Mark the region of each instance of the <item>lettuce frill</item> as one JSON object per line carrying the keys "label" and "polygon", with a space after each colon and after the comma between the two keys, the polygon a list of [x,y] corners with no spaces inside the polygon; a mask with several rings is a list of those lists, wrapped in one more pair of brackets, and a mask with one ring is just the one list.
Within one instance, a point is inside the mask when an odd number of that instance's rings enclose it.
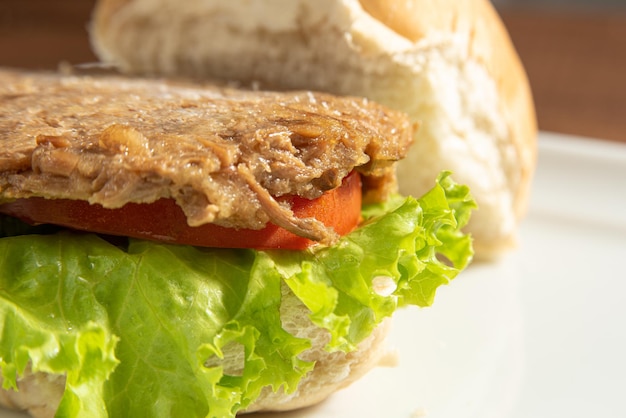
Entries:
{"label": "lettuce frill", "polygon": [[[433,189],[420,199],[396,196],[387,203],[363,207],[364,224],[331,247],[317,247],[303,252],[212,249],[130,240],[127,246],[117,246],[96,235],[67,232],[41,235],[16,235],[14,226],[0,225],[5,236],[0,239],[0,362],[4,388],[16,388],[16,379],[28,369],[66,376],[66,387],[57,415],[65,417],[149,416],[156,417],[230,417],[253,402],[265,386],[292,392],[313,365],[297,357],[311,344],[284,331],[280,320],[281,286],[287,285],[309,310],[312,322],[330,331],[328,350],[350,351],[386,317],[403,305],[429,306],[433,301],[437,287],[452,280],[472,259],[471,238],[461,232],[475,206],[467,188],[454,183],[447,172],[442,174]],[[245,365],[234,374],[218,365],[225,347],[237,343],[244,351]],[[388,292],[376,291],[376,278],[382,278],[391,286]]]}

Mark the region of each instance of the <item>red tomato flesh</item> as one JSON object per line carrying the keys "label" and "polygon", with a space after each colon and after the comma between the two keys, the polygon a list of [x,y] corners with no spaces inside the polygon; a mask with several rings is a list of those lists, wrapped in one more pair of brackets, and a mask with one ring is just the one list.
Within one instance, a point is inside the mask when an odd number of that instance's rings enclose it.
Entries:
{"label": "red tomato flesh", "polygon": [[[0,206],[0,212],[33,224],[55,224],[74,229],[112,235],[125,236],[164,242],[208,247],[300,250],[308,247],[316,242],[296,235],[271,223],[261,230],[244,229],[233,229],[210,224],[194,227],[189,226],[182,210],[172,199],[162,199],[146,204],[129,203],[118,209],[107,209],[98,204],[90,204],[85,201],[62,199],[33,198],[21,199]],[[353,173],[344,179],[341,186],[325,193],[321,197],[311,200],[295,196],[281,197],[276,200],[290,202],[293,213],[299,218],[314,218],[331,227],[340,235],[344,235],[354,229],[360,221],[361,201],[361,182],[358,173]]]}

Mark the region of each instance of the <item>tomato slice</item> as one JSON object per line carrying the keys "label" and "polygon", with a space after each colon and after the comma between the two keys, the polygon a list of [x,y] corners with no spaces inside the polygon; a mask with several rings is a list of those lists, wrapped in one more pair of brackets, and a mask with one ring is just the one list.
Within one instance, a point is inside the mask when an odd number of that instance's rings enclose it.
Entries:
{"label": "tomato slice", "polygon": [[[298,236],[272,223],[259,230],[226,228],[213,224],[192,227],[188,225],[182,209],[171,199],[161,199],[149,204],[129,203],[118,209],[107,209],[98,204],[90,204],[85,201],[62,199],[33,198],[21,199],[0,206],[0,212],[34,224],[55,224],[74,229],[112,235],[124,236],[173,243],[209,247],[302,250],[315,243],[307,238]],[[314,218],[331,227],[340,235],[344,235],[354,229],[360,220],[361,202],[361,182],[358,173],[353,173],[345,178],[341,186],[325,193],[321,197],[311,200],[295,196],[282,197],[277,200],[290,202],[295,216],[299,218]]]}

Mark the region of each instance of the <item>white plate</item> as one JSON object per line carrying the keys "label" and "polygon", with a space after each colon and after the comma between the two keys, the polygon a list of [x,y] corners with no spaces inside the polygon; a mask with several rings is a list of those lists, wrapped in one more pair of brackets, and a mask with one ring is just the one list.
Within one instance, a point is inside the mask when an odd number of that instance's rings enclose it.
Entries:
{"label": "white plate", "polygon": [[[399,367],[375,369],[363,379],[316,407],[283,414],[258,414],[257,418],[385,417],[404,418],[553,418],[626,417],[626,404],[623,398],[626,387],[626,148],[620,144],[541,133],[539,140],[539,161],[529,213],[522,226],[519,248],[497,263],[475,264],[451,285],[440,289],[434,306],[427,309],[408,309],[398,312],[390,340],[399,353]],[[0,410],[0,417],[22,417]]]}

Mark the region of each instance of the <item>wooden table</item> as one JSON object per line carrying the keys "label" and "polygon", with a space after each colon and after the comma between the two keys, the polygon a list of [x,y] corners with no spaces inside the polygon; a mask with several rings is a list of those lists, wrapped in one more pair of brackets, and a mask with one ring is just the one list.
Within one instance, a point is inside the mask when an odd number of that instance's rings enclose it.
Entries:
{"label": "wooden table", "polygon": [[[552,11],[500,9],[501,14],[526,67],[534,94],[540,129],[545,130],[626,142],[626,9],[617,13],[592,13],[566,12],[556,9]],[[0,66],[12,66],[28,68],[56,68],[60,61],[79,63],[97,60],[89,45],[87,28],[94,0],[0,0]]]}
{"label": "wooden table", "polygon": [[605,12],[599,11],[592,13],[525,10],[502,10],[501,15],[527,70],[534,96],[540,129],[559,132],[626,142],[626,7],[620,12]]}

